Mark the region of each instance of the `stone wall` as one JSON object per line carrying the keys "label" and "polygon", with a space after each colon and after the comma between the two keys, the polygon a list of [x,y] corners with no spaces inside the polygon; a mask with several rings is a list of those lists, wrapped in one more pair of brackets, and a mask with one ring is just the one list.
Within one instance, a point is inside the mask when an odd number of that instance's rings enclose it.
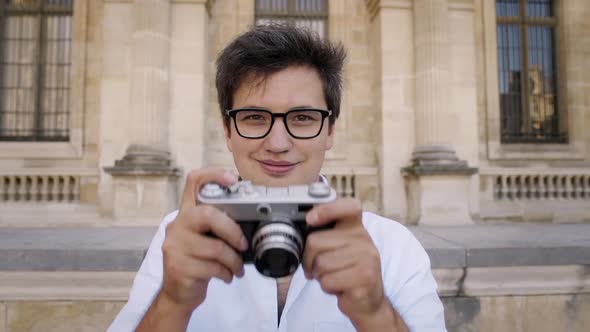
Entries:
{"label": "stone wall", "polygon": [[[491,332],[500,331],[523,332],[531,331],[542,332],[564,331],[573,332],[586,332],[590,327],[590,294],[574,295],[507,296],[501,297],[443,297],[447,330],[451,332]],[[124,304],[124,301],[24,301],[20,302],[0,302],[0,332],[62,332],[67,331],[96,332],[105,331]]]}
{"label": "stone wall", "polygon": [[557,331],[580,332],[587,331],[590,327],[590,316],[586,313],[590,312],[590,294],[576,294],[574,295],[547,295],[525,296],[473,297],[445,297],[443,300],[448,331],[465,332],[488,332],[501,331],[522,332],[533,331],[544,332]]}
{"label": "stone wall", "polygon": [[3,332],[62,332],[67,331],[90,332],[105,331],[121,308],[125,302],[85,301],[21,301],[17,302],[5,302],[0,304],[0,331]]}
{"label": "stone wall", "polygon": [[[488,225],[453,227],[414,227],[410,229],[425,248],[430,257],[433,271],[444,306],[448,332],[487,332],[504,331],[525,332],[529,331],[548,332],[558,331],[583,332],[590,330],[590,254],[589,225]],[[126,300],[136,271],[155,231],[153,227],[111,228],[44,229],[22,229],[4,230],[0,232],[0,332],[49,331],[105,331]]]}

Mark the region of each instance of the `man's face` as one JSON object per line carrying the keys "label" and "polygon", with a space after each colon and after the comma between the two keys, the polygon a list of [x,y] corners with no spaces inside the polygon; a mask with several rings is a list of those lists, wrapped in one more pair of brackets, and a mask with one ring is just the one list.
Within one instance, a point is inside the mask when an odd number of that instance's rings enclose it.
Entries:
{"label": "man's face", "polygon": [[[307,184],[317,180],[324,160],[325,152],[333,146],[333,132],[327,117],[320,133],[317,137],[309,139],[297,139],[290,136],[281,118],[277,118],[270,132],[266,137],[258,139],[243,138],[236,132],[233,121],[225,129],[227,147],[233,154],[234,162],[241,177],[258,185],[275,186],[281,186],[297,184]],[[263,108],[275,113],[284,113],[295,108],[305,108],[327,109],[322,88],[322,83],[316,71],[307,67],[289,67],[271,75],[263,82],[259,79],[245,80],[236,91],[233,97],[233,109],[249,107]]]}

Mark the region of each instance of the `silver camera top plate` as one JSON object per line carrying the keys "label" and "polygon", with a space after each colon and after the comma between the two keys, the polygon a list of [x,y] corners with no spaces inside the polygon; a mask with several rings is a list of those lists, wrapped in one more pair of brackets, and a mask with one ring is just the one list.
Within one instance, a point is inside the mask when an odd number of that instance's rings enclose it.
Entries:
{"label": "silver camera top plate", "polygon": [[228,188],[212,183],[205,185],[198,194],[198,201],[202,204],[214,205],[236,221],[266,220],[270,221],[289,220],[304,220],[306,212],[314,205],[331,202],[337,198],[337,192],[325,182],[318,182],[307,185],[294,185],[283,187],[270,187],[253,185],[248,181],[241,181]]}
{"label": "silver camera top plate", "polygon": [[238,204],[255,203],[282,204],[298,203],[305,204],[318,204],[330,202],[336,199],[336,191],[328,185],[322,182],[316,182],[309,185],[294,185],[283,187],[270,187],[253,185],[248,181],[241,181],[228,188],[226,188],[214,183],[210,183],[204,186],[200,191],[198,195],[198,201],[204,204],[210,204],[214,205],[223,204]]}

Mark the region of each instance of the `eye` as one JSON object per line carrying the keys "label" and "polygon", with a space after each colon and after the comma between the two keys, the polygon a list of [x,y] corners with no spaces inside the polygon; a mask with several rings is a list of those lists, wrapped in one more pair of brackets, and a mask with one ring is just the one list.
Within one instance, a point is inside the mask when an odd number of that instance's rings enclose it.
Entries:
{"label": "eye", "polygon": [[262,123],[267,121],[268,116],[265,114],[260,112],[254,111],[240,111],[237,116],[237,120],[241,122],[256,123]]}
{"label": "eye", "polygon": [[299,114],[295,116],[294,120],[297,121],[301,122],[314,120],[311,116],[303,114]]}
{"label": "eye", "polygon": [[249,114],[251,115],[247,115],[242,119],[245,120],[264,120],[263,116],[262,116],[259,114]]}

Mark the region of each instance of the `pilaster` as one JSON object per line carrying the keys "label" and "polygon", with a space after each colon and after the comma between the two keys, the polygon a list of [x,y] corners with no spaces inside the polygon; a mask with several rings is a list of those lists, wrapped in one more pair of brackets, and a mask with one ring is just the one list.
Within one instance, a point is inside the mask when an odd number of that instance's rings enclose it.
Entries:
{"label": "pilaster", "polygon": [[414,6],[415,97],[415,113],[416,145],[412,154],[411,164],[402,169],[408,189],[409,215],[412,223],[427,224],[461,224],[472,223],[469,208],[469,178],[478,170],[468,166],[467,162],[459,159],[451,143],[452,117],[450,110],[450,97],[449,33],[448,0],[414,0]]}
{"label": "pilaster", "polygon": [[130,85],[129,120],[127,127],[130,133],[130,142],[122,159],[116,161],[114,166],[104,168],[113,178],[114,201],[113,206],[114,218],[143,218],[160,217],[165,213],[173,209],[176,201],[176,181],[179,171],[172,164],[168,138],[170,94],[169,72],[170,34],[170,0],[134,0],[133,5],[133,31],[131,37]]}

